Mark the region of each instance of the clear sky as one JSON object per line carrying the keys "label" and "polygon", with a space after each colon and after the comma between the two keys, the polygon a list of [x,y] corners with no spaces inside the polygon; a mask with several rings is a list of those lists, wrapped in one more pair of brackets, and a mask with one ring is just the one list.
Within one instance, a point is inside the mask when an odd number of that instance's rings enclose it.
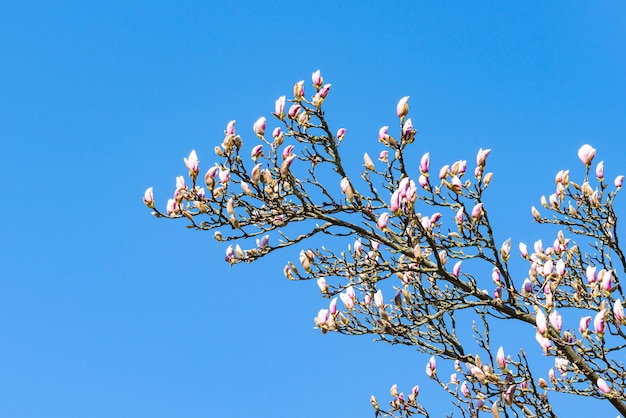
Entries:
{"label": "clear sky", "polygon": [[[378,153],[377,128],[396,123],[395,106],[400,96],[411,95],[411,117],[419,133],[414,147],[415,161],[428,150],[434,168],[462,158],[472,162],[479,147],[492,149],[489,166],[496,174],[488,200],[498,239],[530,242],[542,237],[542,229],[532,226],[529,208],[553,190],[555,172],[564,168],[581,169],[575,151],[586,142],[596,147],[609,178],[626,173],[626,5],[622,2],[428,2],[424,1],[210,2],[127,1],[123,2],[0,2],[0,178],[2,182],[0,229],[0,417],[333,417],[370,416],[369,396],[376,393],[383,401],[395,382],[406,392],[416,383],[422,386],[421,400],[436,412],[452,411],[447,396],[430,386],[423,371],[427,358],[413,350],[372,343],[372,337],[354,338],[321,334],[313,328],[313,316],[326,304],[314,283],[290,283],[283,278],[282,265],[300,249],[276,255],[253,266],[227,267],[223,261],[225,247],[206,234],[184,229],[184,223],[153,219],[142,203],[143,190],[152,185],[162,208],[173,190],[175,176],[185,174],[182,158],[195,148],[205,169],[229,119],[237,119],[239,133],[253,142],[252,124],[260,115],[270,116],[276,97],[291,93],[292,85],[318,69],[333,86],[327,104],[330,122],[348,130],[344,146],[349,164],[357,174],[363,152]],[[541,352],[528,329],[528,351]],[[603,417],[616,415],[606,406],[594,402]]]}

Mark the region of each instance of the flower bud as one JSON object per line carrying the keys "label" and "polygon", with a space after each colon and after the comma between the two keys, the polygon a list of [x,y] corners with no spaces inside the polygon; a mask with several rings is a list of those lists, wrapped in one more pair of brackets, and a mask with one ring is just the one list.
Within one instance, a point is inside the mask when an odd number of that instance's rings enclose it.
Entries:
{"label": "flower bud", "polygon": [[624,175],[620,175],[616,177],[614,181],[614,184],[617,189],[619,189],[622,187],[624,179]]}

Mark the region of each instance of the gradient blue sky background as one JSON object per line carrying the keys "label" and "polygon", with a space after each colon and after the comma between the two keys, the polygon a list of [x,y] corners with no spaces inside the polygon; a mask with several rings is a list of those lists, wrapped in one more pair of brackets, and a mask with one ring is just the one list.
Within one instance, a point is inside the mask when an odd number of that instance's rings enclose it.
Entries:
{"label": "gradient blue sky background", "polygon": [[[478,147],[493,149],[488,166],[497,173],[488,200],[498,239],[531,242],[555,237],[530,223],[529,207],[553,190],[554,173],[566,167],[581,173],[576,151],[585,142],[597,147],[609,179],[626,171],[626,5],[622,2],[298,2],[66,2],[25,1],[0,3],[0,178],[2,182],[0,313],[0,417],[327,417],[371,416],[370,394],[387,399],[388,388],[395,382],[406,392],[416,383],[422,386],[421,400],[437,415],[452,409],[445,394],[429,386],[423,370],[427,359],[408,348],[371,343],[372,337],[354,338],[321,334],[313,328],[313,316],[325,305],[314,283],[289,283],[282,277],[282,265],[299,250],[276,255],[256,265],[229,269],[223,261],[224,249],[207,234],[186,230],[181,222],[160,221],[150,216],[141,199],[144,190],[151,185],[162,208],[173,190],[175,176],[185,174],[182,158],[195,148],[205,170],[229,120],[236,119],[243,138],[254,142],[251,126],[260,115],[270,116],[276,97],[290,93],[293,84],[318,68],[333,86],[326,108],[332,125],[349,129],[343,148],[356,174],[364,151],[378,153],[377,128],[396,123],[395,106],[400,96],[411,95],[411,116],[418,131],[414,160],[429,150],[434,168],[463,158],[473,162]],[[540,354],[532,329],[515,333],[528,340],[528,352]],[[609,406],[593,401],[599,416],[616,416]],[[565,399],[558,399],[563,417],[574,413]],[[517,260],[522,281],[527,266]],[[440,364],[441,373],[451,373],[451,365]],[[506,331],[496,336],[501,341],[511,341]]]}

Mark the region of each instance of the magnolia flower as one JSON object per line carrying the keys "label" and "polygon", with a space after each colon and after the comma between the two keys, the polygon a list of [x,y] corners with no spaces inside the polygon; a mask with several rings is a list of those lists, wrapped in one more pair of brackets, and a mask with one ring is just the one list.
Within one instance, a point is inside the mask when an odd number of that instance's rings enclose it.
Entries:
{"label": "magnolia flower", "polygon": [[379,289],[374,295],[374,301],[375,305],[379,308],[381,308],[384,306],[384,302],[383,297],[382,290]]}
{"label": "magnolia flower", "polygon": [[445,165],[440,169],[439,173],[439,177],[441,180],[445,179],[450,172],[450,167],[449,165]]}
{"label": "magnolia flower", "polygon": [[586,335],[588,331],[588,327],[590,322],[591,322],[592,317],[590,316],[585,316],[580,319],[579,324],[579,330],[581,334]]}
{"label": "magnolia flower", "polygon": [[470,393],[470,392],[467,381],[463,381],[460,387],[461,394],[465,397],[469,397]]}
{"label": "magnolia flower", "polygon": [[486,376],[483,370],[479,367],[475,365],[471,365],[470,370],[469,370],[471,375],[475,378],[479,380],[480,382],[484,382],[486,378]]}
{"label": "magnolia flower", "polygon": [[353,308],[355,304],[355,297],[352,296],[350,292],[348,292],[348,289],[352,289],[351,287],[345,290],[347,291],[343,293],[338,294],[341,300],[345,307],[349,310]]}
{"label": "magnolia flower", "polygon": [[578,151],[578,156],[582,163],[586,165],[586,166],[590,166],[591,163],[596,154],[596,149],[595,149],[588,144],[584,144]]}
{"label": "magnolia flower", "polygon": [[624,314],[624,310],[620,299],[618,299],[614,301],[613,310],[614,318],[616,326],[620,326],[624,321],[625,316]]}
{"label": "magnolia flower", "polygon": [[235,135],[235,125],[236,121],[234,120],[232,120],[228,122],[225,132],[225,134],[230,135]]}
{"label": "magnolia flower", "polygon": [[595,315],[594,322],[594,330],[598,338],[602,338],[606,328],[605,317],[606,309],[603,309]]}
{"label": "magnolia flower", "polygon": [[388,162],[388,151],[386,150],[384,150],[379,153],[379,155],[378,160],[382,162]]}
{"label": "magnolia flower", "polygon": [[426,366],[426,373],[428,377],[432,378],[436,373],[436,360],[434,356],[431,356],[430,360],[429,361]]}
{"label": "magnolia flower", "polygon": [[504,370],[505,368],[506,370],[506,360],[503,347],[501,346],[500,346],[497,352],[496,357],[496,361],[500,369]]}
{"label": "magnolia flower", "polygon": [[340,143],[343,140],[347,131],[346,128],[339,128],[336,134],[337,139]]}
{"label": "magnolia flower", "polygon": [[218,173],[219,179],[219,181],[223,184],[228,183],[228,182],[230,178],[230,169],[225,169],[223,170],[219,170],[219,175]]}
{"label": "magnolia flower", "polygon": [[481,216],[483,209],[483,204],[482,202],[477,204],[472,208],[471,215],[474,220],[476,220]]}
{"label": "magnolia flower", "polygon": [[598,378],[596,382],[596,384],[598,388],[601,392],[605,394],[609,394],[611,391],[611,389],[606,382],[602,378]]}
{"label": "magnolia flower", "polygon": [[586,278],[588,283],[590,284],[595,282],[596,280],[596,273],[597,267],[593,266],[587,266],[586,271]]}
{"label": "magnolia flower", "polygon": [[176,178],[176,190],[177,192],[181,190],[186,190],[187,188],[186,183],[185,185],[185,180],[183,176],[179,176],[177,177]]}
{"label": "magnolia flower", "polygon": [[259,138],[263,138],[266,126],[266,119],[265,117],[261,117],[253,124],[253,129],[255,133]]}
{"label": "magnolia flower", "polygon": [[596,175],[598,179],[598,180],[602,181],[604,178],[604,161],[602,161],[598,163],[596,167]]}
{"label": "magnolia flower", "polygon": [[275,105],[275,111],[274,115],[280,119],[281,120],[285,119],[284,118],[284,114],[286,102],[286,96],[281,96],[276,100]]}
{"label": "magnolia flower", "polygon": [[192,150],[189,155],[188,158],[184,158],[184,162],[187,167],[189,171],[189,175],[194,179],[196,178],[199,172],[199,161],[196,154],[195,150]]}
{"label": "magnolia flower", "polygon": [[333,315],[337,313],[337,306],[336,308],[337,302],[337,296],[330,301],[329,307],[329,311],[331,315]]}
{"label": "magnolia flower", "polygon": [[225,261],[229,262],[233,260],[235,258],[234,247],[233,245],[229,245],[227,249],[226,250]]}
{"label": "magnolia flower", "polygon": [[349,180],[348,177],[344,177],[341,181],[340,183],[340,187],[342,191],[343,194],[345,194],[348,201],[351,201],[354,196],[354,192],[351,185]]}
{"label": "magnolia flower", "polygon": [[456,213],[455,218],[456,222],[458,225],[462,225],[463,224],[464,216],[464,207],[461,207]]}
{"label": "magnolia flower", "polygon": [[542,217],[541,216],[538,210],[533,206],[531,208],[531,212],[534,219],[538,220]]}
{"label": "magnolia flower", "polygon": [[411,118],[407,119],[403,125],[402,130],[403,137],[410,137],[413,132],[413,126]]}
{"label": "magnolia flower", "polygon": [[512,239],[508,238],[502,245],[500,249],[500,254],[505,262],[509,261],[512,244]]}
{"label": "magnolia flower", "polygon": [[521,257],[525,259],[528,257],[528,249],[526,244],[522,242],[520,242],[519,247]]}
{"label": "magnolia flower", "polygon": [[477,154],[476,160],[477,166],[481,167],[485,165],[486,159],[490,153],[492,149],[488,149],[484,150],[480,148]]}
{"label": "magnolia flower", "polygon": [[153,187],[149,187],[144,193],[143,201],[145,205],[151,208],[154,208],[154,204]]}
{"label": "magnolia flower", "polygon": [[401,99],[400,100],[397,105],[397,113],[398,117],[403,118],[408,114],[408,110],[409,110],[408,104],[409,96],[406,96]]}
{"label": "magnolia flower", "polygon": [[267,247],[269,243],[269,235],[266,235],[261,238],[256,240],[257,248],[260,249]]}
{"label": "magnolia flower", "polygon": [[317,284],[320,289],[321,292],[325,294],[326,293],[328,292],[328,285],[324,277],[321,277],[317,279]]}
{"label": "magnolia flower", "polygon": [[619,189],[620,188],[622,187],[624,179],[624,175],[620,175],[615,178],[614,183],[615,187]]}
{"label": "magnolia flower", "polygon": [[525,295],[532,293],[533,289],[533,285],[531,281],[527,278],[526,278],[523,283],[522,286],[522,294]]}
{"label": "magnolia flower", "polygon": [[296,119],[300,111],[301,107],[301,105],[295,104],[293,104],[288,111],[288,114],[289,118],[293,120]]}
{"label": "magnolia flower", "polygon": [[319,89],[323,84],[323,78],[321,75],[321,74],[320,70],[318,70],[312,73],[312,80],[313,86],[317,89]]}
{"label": "magnolia flower", "polygon": [[537,309],[536,316],[536,322],[537,330],[539,334],[544,335],[547,331],[547,321],[546,317],[544,313],[541,309]]}
{"label": "magnolia flower", "polygon": [[259,145],[254,146],[252,150],[251,151],[251,157],[256,164],[257,159],[263,156],[263,145],[259,144]]}
{"label": "magnolia flower", "polygon": [[294,98],[296,101],[300,101],[304,96],[304,80],[302,80],[294,84],[293,91]]}
{"label": "magnolia flower", "polygon": [[451,189],[456,193],[461,193],[463,188],[463,185],[460,179],[457,175],[455,175],[451,178],[450,185]]}
{"label": "magnolia flower", "polygon": [[551,346],[551,341],[538,332],[537,332],[535,336],[538,343],[544,352],[546,354]]}
{"label": "magnolia flower", "polygon": [[420,169],[422,173],[428,173],[430,164],[429,153],[425,153],[422,157],[420,161]]}
{"label": "magnolia flower", "polygon": [[282,177],[286,177],[289,172],[290,167],[296,157],[295,155],[289,155],[281,165],[280,170],[280,172]]}
{"label": "magnolia flower", "polygon": [[274,139],[276,148],[282,145],[282,144],[284,140],[284,134],[281,130],[280,127],[277,127],[272,131],[272,135]]}
{"label": "magnolia flower", "polygon": [[319,327],[325,325],[327,322],[329,318],[329,310],[327,309],[320,309],[317,316],[314,320],[315,324]]}
{"label": "magnolia flower", "polygon": [[550,312],[549,317],[549,321],[552,326],[559,331],[561,331],[562,327],[562,317],[559,312],[555,309]]}
{"label": "magnolia flower", "polygon": [[325,99],[327,96],[332,85],[330,84],[326,84],[319,90],[318,94],[321,99]]}
{"label": "magnolia flower", "polygon": [[388,126],[384,126],[380,128],[378,134],[378,138],[380,142],[386,143],[387,140],[389,136],[387,133],[389,128]]}
{"label": "magnolia flower", "polygon": [[429,186],[428,181],[428,177],[427,177],[423,174],[419,176],[418,182],[422,188],[428,190]]}
{"label": "magnolia flower", "polygon": [[377,225],[380,230],[384,230],[387,226],[389,217],[390,216],[388,212],[384,212],[379,216],[377,221]]}

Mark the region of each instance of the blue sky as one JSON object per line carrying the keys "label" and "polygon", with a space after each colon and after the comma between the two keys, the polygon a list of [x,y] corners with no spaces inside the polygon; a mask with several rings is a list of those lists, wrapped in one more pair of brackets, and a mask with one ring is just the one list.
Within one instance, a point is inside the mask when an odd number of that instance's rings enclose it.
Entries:
{"label": "blue sky", "polygon": [[[0,314],[0,415],[10,417],[271,417],[368,416],[371,393],[384,399],[393,382],[406,391],[420,383],[425,404],[439,412],[452,411],[444,394],[429,387],[423,371],[427,358],[410,349],[373,344],[370,339],[323,335],[313,329],[313,317],[324,304],[314,283],[290,283],[283,278],[281,265],[298,251],[275,255],[254,266],[227,267],[223,261],[224,249],[207,234],[186,230],[181,223],[154,219],[140,201],[145,188],[153,185],[162,208],[174,187],[174,177],[186,173],[182,160],[193,148],[207,165],[229,119],[237,119],[239,132],[253,141],[252,124],[261,115],[269,116],[276,98],[291,92],[292,84],[319,69],[333,86],[326,110],[332,125],[349,129],[343,148],[356,174],[364,151],[376,154],[378,127],[395,123],[395,104],[401,96],[411,95],[411,116],[418,131],[414,161],[429,150],[434,168],[462,158],[472,161],[478,148],[491,148],[490,167],[496,174],[488,200],[498,239],[533,242],[543,232],[530,223],[529,209],[544,194],[552,193],[554,174],[562,168],[580,169],[575,151],[586,142],[597,148],[609,178],[625,172],[626,138],[626,6],[621,2],[408,2],[222,2],[62,2],[26,1],[0,4],[0,176],[2,183]],[[529,350],[540,351],[528,330]],[[594,402],[600,412],[613,413],[610,408]]]}

